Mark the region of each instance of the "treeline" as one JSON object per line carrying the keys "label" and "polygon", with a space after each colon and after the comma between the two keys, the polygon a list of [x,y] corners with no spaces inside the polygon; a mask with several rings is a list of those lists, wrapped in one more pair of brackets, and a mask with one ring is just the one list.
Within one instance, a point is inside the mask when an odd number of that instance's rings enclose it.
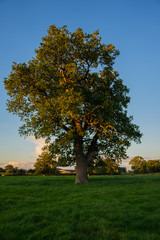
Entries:
{"label": "treeline", "polygon": [[[50,154],[46,151],[44,151],[37,159],[34,165],[35,168],[33,169],[26,170],[21,168],[15,167],[11,165],[6,165],[4,169],[0,168],[0,172],[4,175],[10,175],[14,176],[23,175],[47,175],[64,174],[63,171],[59,171],[58,169],[57,162],[53,160],[53,159]],[[119,166],[119,162],[115,161],[116,160],[109,158],[105,158],[107,159],[101,159],[92,161],[89,165],[87,170],[89,175],[114,175],[125,174],[126,172],[126,168],[122,167]],[[74,172],[70,172],[71,175]]]}
{"label": "treeline", "polygon": [[[131,159],[129,163],[131,166],[131,172],[130,170],[126,172],[126,168],[124,167],[120,167],[119,161],[117,161],[111,158],[107,158],[103,159],[95,160],[91,162],[90,163],[87,170],[89,175],[116,175],[130,173],[138,174],[153,173],[160,173],[160,160],[146,160],[142,157],[141,156],[137,156],[132,159]],[[6,165],[4,169],[0,167],[0,171],[1,175],[12,175],[16,176],[23,175],[48,175],[61,174],[61,173],[58,169],[57,162],[52,159],[52,158],[48,152],[43,152],[37,159],[34,165],[35,168],[33,169],[26,170],[22,168],[14,167],[11,165]]]}
{"label": "treeline", "polygon": [[[4,168],[0,168],[0,175],[11,176],[33,175],[47,175],[70,174],[75,174],[75,171],[68,171],[70,170],[65,171],[61,170],[54,166],[54,167],[49,165],[48,163],[46,166],[46,164],[39,166],[38,167],[36,163],[34,169],[30,169],[28,170],[16,167],[11,166],[13,165],[8,165],[3,169]],[[89,175],[117,175],[126,173],[126,168],[120,167],[118,166],[120,165],[113,163],[109,163],[111,164],[107,166],[105,162],[99,162],[99,163],[94,165],[92,164],[91,163],[87,170]]]}
{"label": "treeline", "polygon": [[30,175],[35,174],[35,169],[28,169],[28,170],[21,168],[15,167],[11,165],[6,165],[4,169],[2,168],[0,168],[0,173],[1,173],[0,175],[10,176],[11,175],[15,176],[26,175]]}
{"label": "treeline", "polygon": [[131,165],[131,169],[133,173],[137,174],[152,173],[159,173],[160,171],[160,159],[158,160],[146,160],[142,157],[141,156],[138,156],[134,157],[134,158],[130,160],[129,164]]}
{"label": "treeline", "polygon": [[11,175],[15,176],[24,175],[49,175],[58,174],[58,171],[56,165],[56,161],[53,160],[51,156],[47,151],[43,151],[41,155],[37,158],[35,163],[34,165],[34,169],[30,169],[28,170],[12,166],[13,165],[6,165],[4,169],[0,168],[0,172],[4,174],[1,175]]}

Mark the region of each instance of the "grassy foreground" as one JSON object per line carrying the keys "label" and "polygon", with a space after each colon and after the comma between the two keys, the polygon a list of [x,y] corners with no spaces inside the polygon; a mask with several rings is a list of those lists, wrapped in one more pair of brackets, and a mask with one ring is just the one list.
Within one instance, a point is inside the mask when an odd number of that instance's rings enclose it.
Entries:
{"label": "grassy foreground", "polygon": [[160,240],[160,176],[151,176],[96,176],[90,177],[91,183],[74,185],[74,176],[54,176],[48,177],[34,176],[0,177],[0,240],[54,240],[102,240],[156,240]]}

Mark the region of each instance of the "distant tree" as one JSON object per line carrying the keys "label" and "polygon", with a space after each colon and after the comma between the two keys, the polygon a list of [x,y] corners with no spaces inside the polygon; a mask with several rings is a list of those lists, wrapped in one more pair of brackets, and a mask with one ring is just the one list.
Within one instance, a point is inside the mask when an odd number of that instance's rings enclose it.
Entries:
{"label": "distant tree", "polygon": [[0,168],[0,172],[4,172],[6,171],[2,168]]}
{"label": "distant tree", "polygon": [[36,55],[28,64],[24,63],[19,64],[14,63],[9,77],[4,80],[5,87],[10,98],[8,101],[8,110],[14,114],[18,115],[25,124],[20,129],[20,135],[33,135],[37,138],[43,137],[49,142],[54,135],[55,139],[50,149],[54,155],[59,157],[59,161],[64,163],[65,159],[70,164],[76,164],[77,173],[76,178],[76,182],[88,182],[87,171],[87,167],[90,161],[104,154],[116,158],[122,158],[126,157],[126,150],[130,145],[131,141],[140,142],[141,134],[138,127],[132,123],[133,117],[127,115],[127,106],[130,101],[129,90],[124,84],[118,73],[113,68],[115,60],[119,53],[112,44],[106,44],[102,43],[98,31],[91,34],[84,33],[81,28],[72,33],[68,31],[66,26],[61,28],[51,25],[46,36],[42,40],[39,49],[36,50]]}
{"label": "distant tree", "polygon": [[6,165],[4,168],[4,169],[6,173],[6,175],[9,175],[15,173],[15,170],[13,166],[9,164],[10,165]]}
{"label": "distant tree", "polygon": [[13,170],[15,174],[19,174],[18,173],[19,168],[17,167],[13,167]]}
{"label": "distant tree", "polygon": [[9,170],[13,171],[14,167],[10,164],[9,164],[4,167],[5,171],[9,169]]}
{"label": "distant tree", "polygon": [[146,163],[146,169],[147,173],[155,173],[160,172],[160,160],[148,160]]}
{"label": "distant tree", "polygon": [[134,157],[134,158],[130,160],[129,164],[131,165],[131,169],[132,169],[134,173],[138,174],[139,173],[146,173],[146,160],[144,160],[144,158],[140,156],[138,156]]}
{"label": "distant tree", "polygon": [[142,158],[144,157],[137,156],[133,158],[129,163],[131,165],[131,169],[132,169],[134,173],[155,173],[160,172],[160,160],[149,160],[147,161]]}
{"label": "distant tree", "polygon": [[35,173],[38,174],[53,174],[57,172],[56,167],[57,163],[53,158],[51,154],[46,150],[44,150],[41,155],[39,155],[38,159],[37,157],[36,163],[34,165],[35,169]]}
{"label": "distant tree", "polygon": [[110,175],[119,174],[119,165],[118,161],[117,161],[114,159],[108,157],[108,158],[96,160],[91,162],[88,167],[88,173],[91,174],[99,174]]}
{"label": "distant tree", "polygon": [[126,174],[127,172],[126,167],[120,167],[119,165],[118,170],[118,174]]}
{"label": "distant tree", "polygon": [[114,159],[112,158],[107,158],[103,160],[105,162],[106,166],[106,173],[107,175],[111,175],[118,174],[119,163]]}
{"label": "distant tree", "polygon": [[104,174],[105,176],[106,172],[106,164],[102,159],[98,159],[100,160],[96,161],[96,163],[95,163],[93,172],[96,174]]}
{"label": "distant tree", "polygon": [[11,165],[7,165],[8,166],[4,166],[6,167],[4,168],[7,176],[8,175],[25,175],[26,171],[26,170],[21,168],[15,167],[14,167]]}
{"label": "distant tree", "polygon": [[22,168],[18,168],[16,172],[17,175],[25,175],[27,171],[26,170]]}
{"label": "distant tree", "polygon": [[127,170],[127,174],[133,174],[133,171],[129,170]]}
{"label": "distant tree", "polygon": [[28,169],[27,172],[27,174],[31,175],[35,173],[35,169]]}

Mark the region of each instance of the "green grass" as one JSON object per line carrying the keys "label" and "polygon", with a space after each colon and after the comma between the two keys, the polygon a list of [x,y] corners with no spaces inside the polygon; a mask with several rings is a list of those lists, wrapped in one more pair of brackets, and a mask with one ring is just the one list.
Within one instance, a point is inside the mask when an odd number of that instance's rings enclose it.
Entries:
{"label": "green grass", "polygon": [[54,240],[102,240],[160,240],[160,176],[149,175],[147,176],[96,176],[90,177],[91,183],[74,185],[74,176],[52,176],[48,177],[34,176],[0,177],[0,240]]}

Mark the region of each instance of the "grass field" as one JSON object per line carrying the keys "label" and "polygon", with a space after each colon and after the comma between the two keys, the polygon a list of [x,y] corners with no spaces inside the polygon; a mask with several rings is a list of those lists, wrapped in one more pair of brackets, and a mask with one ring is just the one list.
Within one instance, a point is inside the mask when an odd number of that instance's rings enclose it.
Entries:
{"label": "grass field", "polygon": [[0,177],[0,240],[50,240],[54,239],[59,240],[112,240],[160,240],[160,175],[146,176],[96,176],[90,177],[91,183],[74,185],[74,176],[53,176],[49,177],[34,176]]}

